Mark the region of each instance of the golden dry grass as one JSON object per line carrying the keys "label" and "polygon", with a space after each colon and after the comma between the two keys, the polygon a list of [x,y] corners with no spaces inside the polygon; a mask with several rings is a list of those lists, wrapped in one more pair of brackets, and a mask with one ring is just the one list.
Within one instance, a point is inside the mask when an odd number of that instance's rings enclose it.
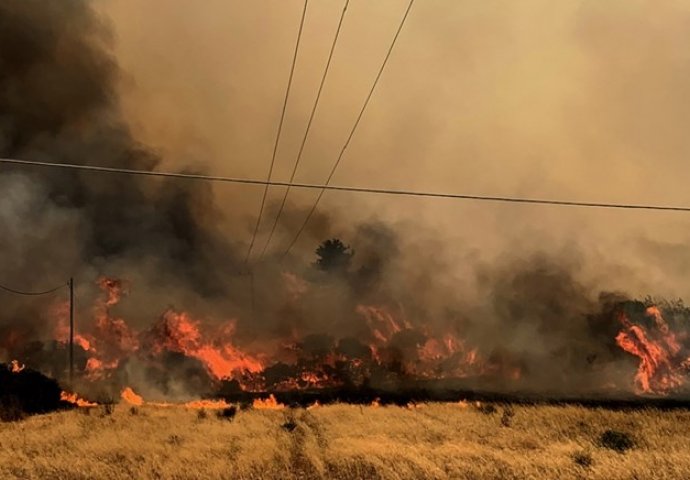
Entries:
{"label": "golden dry grass", "polygon": [[[206,419],[199,419],[197,411],[180,408],[141,407],[135,416],[122,404],[110,415],[101,416],[99,408],[89,413],[74,411],[34,417],[22,422],[0,424],[0,478],[45,479],[204,479],[208,478],[245,479],[335,478],[339,479],[690,479],[690,411],[663,412],[648,410],[621,412],[573,407],[514,407],[514,416],[502,424],[502,406],[493,415],[456,404],[430,404],[414,408],[335,405],[310,409],[260,410],[240,411],[233,421],[218,419],[211,411]],[[600,446],[599,439],[607,428],[629,433],[635,438],[636,447],[621,454]],[[592,464],[586,467],[575,462],[578,455],[586,460],[591,455]],[[292,419],[297,427],[290,432],[282,425]]]}

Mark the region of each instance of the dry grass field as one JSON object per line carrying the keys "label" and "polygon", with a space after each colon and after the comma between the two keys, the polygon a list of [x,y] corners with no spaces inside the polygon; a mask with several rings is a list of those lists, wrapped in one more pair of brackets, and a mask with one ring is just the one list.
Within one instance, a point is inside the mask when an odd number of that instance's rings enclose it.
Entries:
{"label": "dry grass field", "polygon": [[[324,406],[308,409],[240,410],[232,420],[218,418],[215,412],[173,407],[167,408],[118,406],[109,414],[102,407],[37,416],[24,421],[0,424],[0,478],[43,479],[293,479],[606,479],[690,479],[690,411],[665,412],[650,410],[622,412],[566,406],[529,406],[485,408],[456,404],[427,404],[414,408],[341,405]],[[606,434],[609,429],[625,435]]]}

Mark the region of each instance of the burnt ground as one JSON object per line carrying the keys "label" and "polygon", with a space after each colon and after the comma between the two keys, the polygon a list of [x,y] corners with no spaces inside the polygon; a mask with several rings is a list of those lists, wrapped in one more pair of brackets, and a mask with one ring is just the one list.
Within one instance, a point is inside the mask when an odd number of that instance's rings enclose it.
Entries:
{"label": "burnt ground", "polygon": [[244,392],[230,382],[225,382],[213,397],[249,405],[254,399],[263,398],[273,395],[279,403],[296,407],[306,407],[318,402],[322,404],[344,403],[366,405],[376,402],[382,405],[393,405],[404,406],[410,404],[430,402],[480,402],[525,405],[574,405],[589,408],[604,408],[612,410],[641,409],[648,408],[664,410],[690,409],[690,396],[646,396],[617,392],[595,392],[584,394],[566,394],[555,392],[531,392],[517,391],[505,392],[463,387],[462,382],[449,380],[437,381],[429,381],[411,382],[393,387],[381,386],[340,387],[283,391]]}

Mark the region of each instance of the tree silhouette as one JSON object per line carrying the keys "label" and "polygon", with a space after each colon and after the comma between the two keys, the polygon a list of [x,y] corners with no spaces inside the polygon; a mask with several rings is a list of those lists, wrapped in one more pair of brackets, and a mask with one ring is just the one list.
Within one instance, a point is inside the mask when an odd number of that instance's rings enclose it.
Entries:
{"label": "tree silhouette", "polygon": [[314,265],[322,271],[333,272],[342,272],[347,271],[350,265],[354,252],[340,240],[338,238],[323,241],[316,250],[317,260]]}

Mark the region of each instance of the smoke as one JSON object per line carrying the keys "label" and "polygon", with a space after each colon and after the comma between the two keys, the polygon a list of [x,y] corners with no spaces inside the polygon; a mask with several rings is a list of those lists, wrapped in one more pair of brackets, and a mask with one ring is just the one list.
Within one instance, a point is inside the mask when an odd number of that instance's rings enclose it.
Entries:
{"label": "smoke", "polygon": [[[293,192],[265,261],[254,263],[251,277],[242,262],[259,201],[260,189],[113,175],[4,167],[0,175],[0,281],[31,291],[77,278],[78,318],[89,324],[99,292],[95,280],[103,275],[127,279],[131,291],[111,312],[145,333],[169,309],[189,311],[209,324],[237,320],[236,342],[254,353],[277,350],[276,359],[290,361],[296,354],[281,345],[288,338],[310,359],[328,349],[355,352],[372,339],[372,325],[388,314],[403,327],[390,333],[390,359],[409,362],[429,340],[452,333],[483,354],[495,368],[520,367],[530,388],[576,389],[606,382],[631,366],[615,347],[611,297],[600,291],[685,296],[686,220],[677,214],[620,213],[436,202],[327,193],[321,209],[284,265],[277,262],[314,198],[314,192]],[[681,5],[616,2],[561,5],[537,0],[499,7],[473,2],[416,5],[371,105],[336,177],[337,183],[522,196],[685,204],[682,173],[690,146],[682,128],[690,118],[687,104],[690,71],[682,40],[690,13]],[[169,169],[263,178],[272,147],[299,12],[287,1],[265,8],[211,0],[201,9],[181,0],[134,2],[130,0],[42,2],[38,0],[8,0],[0,6],[0,156],[139,169]],[[343,142],[403,11],[395,2],[361,2],[351,7],[298,180],[321,182]],[[276,171],[277,178],[286,178],[299,143],[340,5],[311,5]],[[122,368],[127,377],[170,395],[205,388],[199,361],[170,354],[152,367],[134,358]],[[54,338],[50,313],[54,299],[6,299],[0,318],[13,345]],[[310,264],[319,241],[339,236],[356,251],[347,274],[317,271]],[[273,218],[281,189],[272,189],[266,219]],[[256,244],[261,252],[266,233],[263,228]]]}
{"label": "smoke", "polygon": [[[3,280],[30,290],[75,276],[84,282],[107,269],[117,274],[142,270],[150,283],[174,283],[165,287],[187,289],[193,285],[195,292],[211,297],[224,292],[221,276],[236,267],[237,261],[227,238],[214,228],[219,216],[210,187],[202,183],[150,181],[130,176],[102,176],[76,172],[9,169],[3,176],[2,226]],[[109,24],[93,10],[91,2],[69,0],[58,5],[35,1],[4,1],[0,9],[2,51],[0,57],[0,155],[7,157],[154,170],[161,159],[136,139],[122,114],[117,86],[121,73],[112,52],[112,32]],[[225,268],[218,268],[218,258],[223,258]]]}

